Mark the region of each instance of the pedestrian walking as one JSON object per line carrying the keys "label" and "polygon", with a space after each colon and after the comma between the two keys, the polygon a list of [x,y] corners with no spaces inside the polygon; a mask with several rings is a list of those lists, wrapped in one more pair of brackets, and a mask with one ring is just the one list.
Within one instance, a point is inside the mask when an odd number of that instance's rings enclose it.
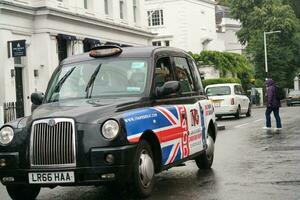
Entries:
{"label": "pedestrian walking", "polygon": [[275,130],[280,130],[282,129],[281,120],[279,113],[279,109],[281,106],[280,98],[278,98],[279,92],[278,87],[277,87],[272,79],[268,79],[266,82],[267,90],[267,108],[265,113],[266,119],[266,127],[263,128],[267,129],[271,129],[271,115],[272,111],[276,120],[276,126]]}

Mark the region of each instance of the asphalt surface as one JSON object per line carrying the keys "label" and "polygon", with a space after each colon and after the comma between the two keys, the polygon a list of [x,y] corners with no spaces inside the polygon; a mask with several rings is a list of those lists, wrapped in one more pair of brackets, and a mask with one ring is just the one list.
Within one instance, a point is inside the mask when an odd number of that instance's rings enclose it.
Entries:
{"label": "asphalt surface", "polygon": [[[291,108],[281,108],[281,115],[284,128],[281,132],[268,131],[262,130],[264,123],[264,109],[257,109],[253,110],[252,117],[238,120],[230,118],[223,119],[217,122],[226,126],[226,130],[219,132],[215,148],[215,159],[212,170],[204,171],[198,169],[193,161],[186,162],[186,166],[176,167],[157,175],[157,182],[153,194],[148,200],[170,200],[174,199],[197,200],[263,200],[267,199],[278,200],[300,200],[300,114],[300,107],[293,107]],[[95,187],[58,187],[54,189],[43,189],[38,197],[39,200],[73,200],[77,199],[84,200],[96,200],[100,199],[104,200],[117,199],[133,199],[133,196],[125,191],[109,190],[104,187]],[[10,199],[4,188],[1,184],[0,189],[0,200],[6,200]],[[273,126],[275,125],[273,116]]]}

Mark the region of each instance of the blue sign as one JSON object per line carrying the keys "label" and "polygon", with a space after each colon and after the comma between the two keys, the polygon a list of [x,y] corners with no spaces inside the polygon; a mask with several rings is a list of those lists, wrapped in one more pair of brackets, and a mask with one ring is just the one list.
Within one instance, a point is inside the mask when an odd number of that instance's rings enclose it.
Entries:
{"label": "blue sign", "polygon": [[15,57],[19,57],[26,56],[26,40],[18,40],[14,41],[11,41],[12,45],[12,56]]}

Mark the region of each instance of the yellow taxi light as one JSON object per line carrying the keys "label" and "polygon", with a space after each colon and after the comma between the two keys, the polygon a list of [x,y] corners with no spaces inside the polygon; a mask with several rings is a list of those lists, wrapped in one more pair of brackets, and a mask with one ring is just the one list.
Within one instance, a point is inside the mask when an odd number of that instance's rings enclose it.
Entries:
{"label": "yellow taxi light", "polygon": [[118,54],[119,54],[123,51],[121,50],[123,49],[115,47],[113,48],[109,48],[97,49],[91,50],[89,55],[92,57],[103,57],[112,56]]}

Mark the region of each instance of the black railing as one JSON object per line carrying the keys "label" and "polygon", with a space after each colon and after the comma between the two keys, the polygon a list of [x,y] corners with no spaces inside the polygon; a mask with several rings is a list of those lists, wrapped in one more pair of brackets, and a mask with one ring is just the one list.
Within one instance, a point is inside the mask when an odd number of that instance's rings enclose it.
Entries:
{"label": "black railing", "polygon": [[7,123],[8,122],[16,119],[16,103],[14,102],[7,102],[3,104],[4,116],[4,123]]}

